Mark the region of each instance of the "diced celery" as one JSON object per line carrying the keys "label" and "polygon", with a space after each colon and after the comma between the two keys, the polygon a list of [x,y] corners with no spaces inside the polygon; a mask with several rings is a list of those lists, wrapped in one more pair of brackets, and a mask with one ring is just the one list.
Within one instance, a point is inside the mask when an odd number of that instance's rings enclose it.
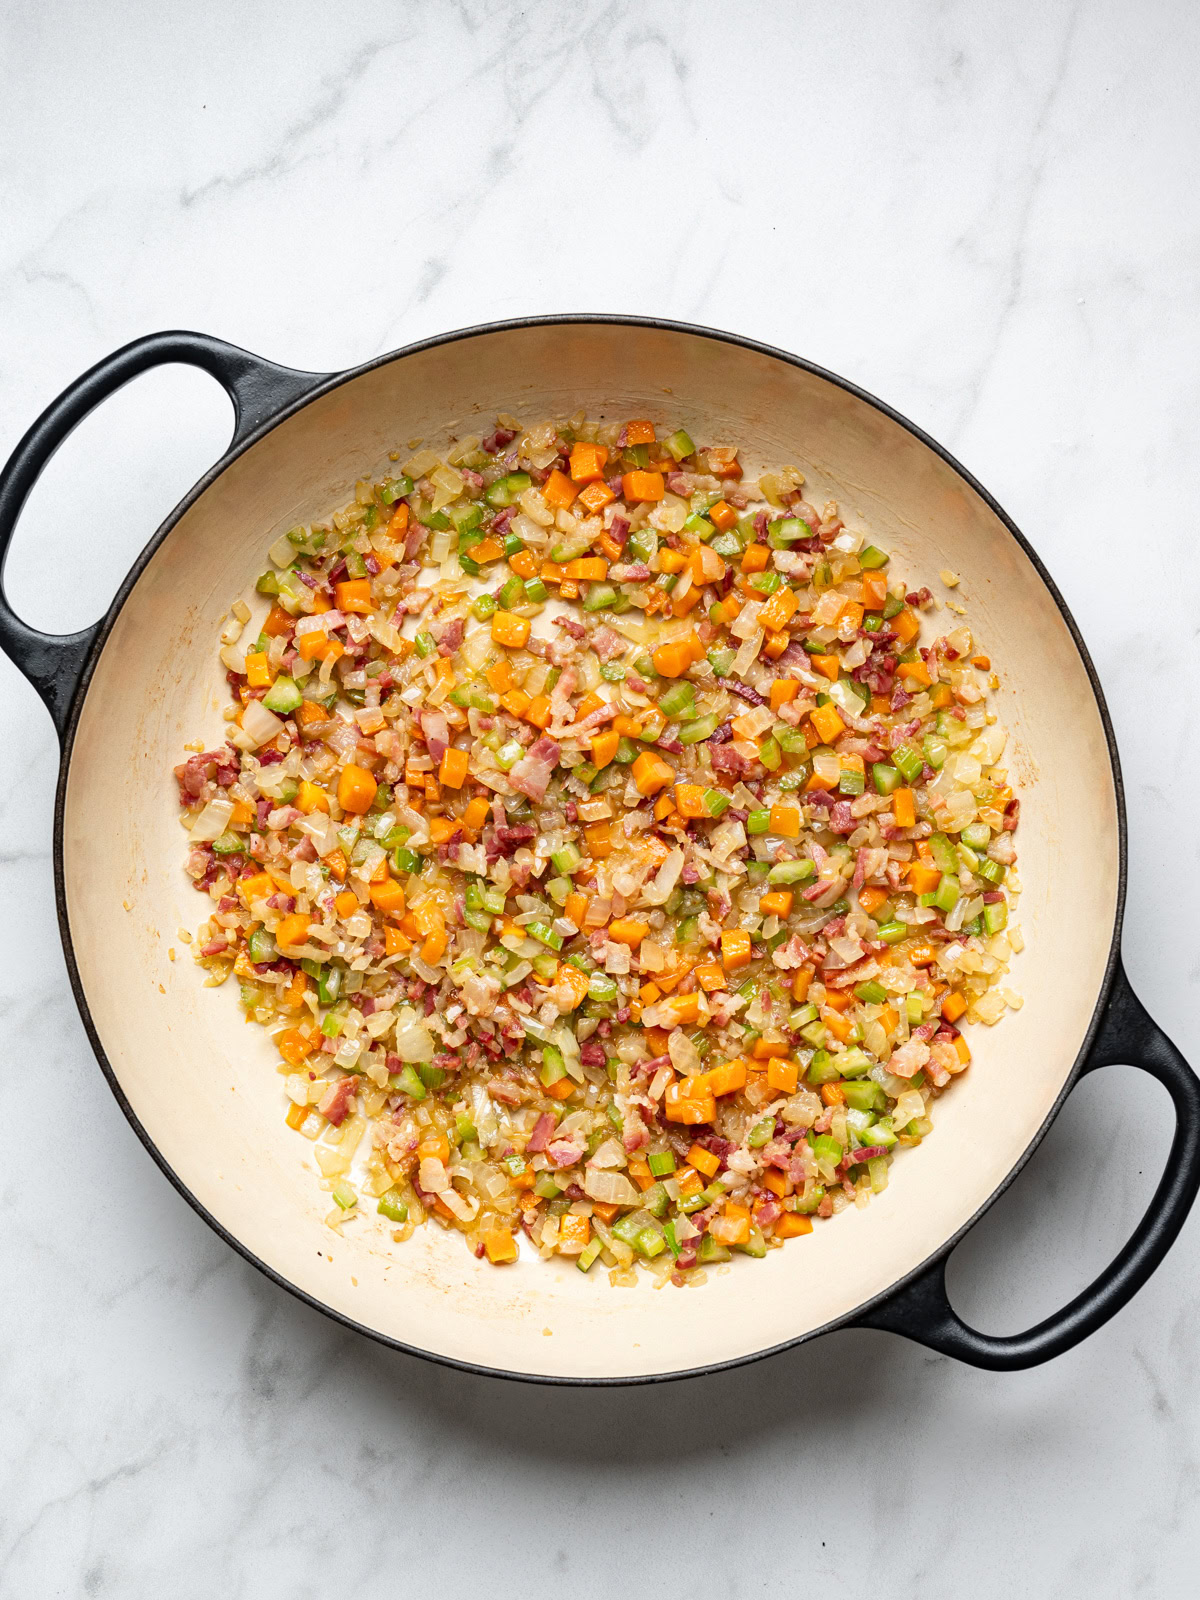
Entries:
{"label": "diced celery", "polygon": [[865,1112],[884,1109],[887,1104],[887,1097],[882,1087],[868,1077],[846,1079],[842,1084],[842,1091],[848,1106],[855,1110]]}
{"label": "diced celery", "polygon": [[806,881],[816,875],[815,863],[810,859],[804,858],[796,860],[781,861],[772,866],[768,873],[768,882],[777,885],[790,885]]}
{"label": "diced celery", "polygon": [[890,559],[890,555],[872,544],[860,551],[857,558],[861,569],[868,570],[873,570],[883,567]]}
{"label": "diced celery", "polygon": [[598,1238],[594,1238],[585,1247],[576,1260],[577,1268],[586,1274],[600,1255],[603,1248],[603,1242]]}
{"label": "diced celery", "polygon": [[957,877],[947,873],[942,878],[934,894],[933,903],[935,907],[945,913],[952,911],[957,903],[960,893],[959,881]]}
{"label": "diced celery", "polygon": [[872,764],[872,774],[874,785],[878,794],[886,796],[891,794],[899,785],[901,781],[901,774],[897,769],[889,764],[877,762]]}
{"label": "diced celery", "polygon": [[617,999],[618,993],[618,988],[614,978],[597,970],[590,975],[588,993],[591,1000],[601,1003],[609,1003]]}
{"label": "diced celery", "polygon": [[419,1101],[424,1100],[427,1096],[427,1088],[412,1065],[405,1064],[397,1074],[393,1074],[390,1080],[391,1086],[397,1091],[402,1092]]}
{"label": "diced celery", "polygon": [[906,780],[911,783],[918,778],[924,765],[922,756],[905,743],[893,750],[892,759],[894,766],[900,770]]}
{"label": "diced celery", "polygon": [[688,745],[699,743],[711,737],[718,725],[718,718],[716,714],[708,714],[689,722],[678,731],[677,738],[681,744]]}
{"label": "diced celery", "polygon": [[263,703],[266,708],[280,715],[286,716],[300,706],[303,697],[301,691],[293,679],[285,674],[280,674],[263,698]]}
{"label": "diced celery", "polygon": [[591,582],[588,586],[588,591],[583,603],[583,609],[588,612],[593,612],[609,608],[617,597],[617,591],[612,585],[601,582]]}
{"label": "diced celery", "polygon": [[1006,928],[1008,907],[1005,900],[984,905],[983,911],[983,924],[988,934],[993,935]]}
{"label": "diced celery", "polygon": [[685,430],[679,429],[667,438],[665,444],[667,449],[677,462],[695,453],[695,446],[692,440]]}
{"label": "diced celery", "polygon": [[377,1212],[397,1223],[404,1223],[408,1218],[409,1210],[407,1202],[402,1199],[398,1189],[392,1188],[379,1197],[377,1205]]}
{"label": "diced celery", "polygon": [[770,824],[770,809],[759,809],[750,812],[747,817],[745,825],[747,834],[753,835],[768,833]]}
{"label": "diced celery", "polygon": [[707,813],[713,817],[720,817],[731,803],[731,797],[723,791],[713,788],[705,789],[702,799]]}
{"label": "diced celery", "polygon": [[893,944],[898,943],[908,936],[910,930],[907,925],[896,921],[892,921],[881,925],[878,929],[876,937],[886,943]]}

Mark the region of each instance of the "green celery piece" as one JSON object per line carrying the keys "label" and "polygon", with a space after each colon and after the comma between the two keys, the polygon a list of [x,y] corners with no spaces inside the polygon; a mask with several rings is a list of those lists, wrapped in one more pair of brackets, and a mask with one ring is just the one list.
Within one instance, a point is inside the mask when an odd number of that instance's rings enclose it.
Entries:
{"label": "green celery piece", "polygon": [[667,438],[665,444],[667,449],[677,462],[695,453],[695,446],[691,438],[685,430],[679,429]]}
{"label": "green celery piece", "polygon": [[702,799],[707,813],[714,818],[721,816],[731,803],[731,797],[722,791],[714,788],[705,789]]}
{"label": "green celery piece", "polygon": [[887,1097],[881,1086],[867,1077],[843,1080],[841,1087],[847,1104],[852,1109],[865,1112],[884,1109],[887,1104]]}
{"label": "green celery piece", "polygon": [[867,545],[858,555],[859,567],[865,570],[875,570],[881,568],[890,561],[890,555],[874,545]]}
{"label": "green celery piece", "polygon": [[402,1198],[398,1189],[392,1188],[378,1199],[377,1212],[397,1223],[403,1223],[408,1220],[409,1209],[407,1204]]}
{"label": "green celery piece", "polygon": [[650,1153],[647,1157],[647,1162],[651,1175],[657,1178],[665,1177],[675,1172],[677,1165],[675,1155],[671,1150]]}
{"label": "green celery piece", "polygon": [[876,937],[885,942],[891,944],[899,943],[909,935],[910,930],[907,925],[897,921],[892,921],[882,925],[878,928]]}
{"label": "green celery piece", "polygon": [[293,679],[285,674],[280,674],[263,698],[264,707],[284,717],[299,707],[303,698],[301,691]]}
{"label": "green celery piece", "polygon": [[588,592],[583,602],[583,609],[588,612],[594,612],[610,608],[613,602],[617,597],[617,590],[611,585],[606,583],[593,581],[588,584]]}
{"label": "green celery piece", "polygon": [[775,885],[788,885],[804,882],[816,875],[815,863],[809,858],[779,862],[770,868],[767,881]]}
{"label": "green celery piece", "polygon": [[745,827],[748,835],[766,834],[769,830],[770,822],[770,809],[758,809],[749,813],[746,819]]}
{"label": "green celery piece", "polygon": [[982,916],[984,928],[989,935],[993,935],[1001,931],[1007,926],[1008,910],[1006,901],[1001,901],[984,905]]}
{"label": "green celery piece", "polygon": [[896,768],[886,763],[873,763],[872,768],[872,774],[874,785],[878,794],[885,796],[890,795],[901,783],[901,774]]}
{"label": "green celery piece", "polygon": [[841,1161],[843,1153],[843,1146],[829,1134],[816,1134],[809,1132],[808,1137],[808,1142],[818,1160],[825,1160],[837,1165]]}
{"label": "green celery piece", "polygon": [[682,745],[689,745],[699,743],[710,738],[717,728],[719,719],[716,714],[709,714],[689,722],[678,731],[677,738]]}
{"label": "green celery piece", "polygon": [[855,994],[858,999],[865,1004],[874,1004],[881,1005],[887,1002],[888,994],[881,984],[874,980],[867,980],[855,986]]}
{"label": "green celery piece", "polygon": [[427,1098],[427,1089],[421,1078],[412,1065],[407,1064],[397,1073],[391,1076],[390,1082],[393,1088],[408,1095],[419,1102]]}
{"label": "green celery piece", "polygon": [[599,1237],[591,1240],[577,1258],[576,1263],[578,1270],[587,1273],[601,1254],[603,1248],[603,1244]]}
{"label": "green celery piece", "polygon": [[934,894],[933,903],[936,908],[947,914],[954,909],[960,895],[959,878],[950,874],[944,874]]}
{"label": "green celery piece", "polygon": [[935,864],[942,873],[957,874],[959,865],[957,853],[954,846],[944,833],[936,832],[930,836],[929,845]]}
{"label": "green celery piece", "polygon": [[806,1074],[807,1080],[810,1084],[818,1085],[838,1080],[841,1074],[830,1053],[821,1047],[816,1050]]}
{"label": "green celery piece", "polygon": [[591,1000],[600,1003],[606,1004],[615,1000],[618,995],[618,988],[615,979],[599,970],[590,974],[588,994]]}

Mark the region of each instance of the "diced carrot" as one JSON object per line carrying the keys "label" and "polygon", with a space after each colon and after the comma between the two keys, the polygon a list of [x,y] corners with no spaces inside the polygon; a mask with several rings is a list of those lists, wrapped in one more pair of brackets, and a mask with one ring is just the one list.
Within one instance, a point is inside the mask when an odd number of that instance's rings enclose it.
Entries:
{"label": "diced carrot", "polygon": [[276,927],[275,934],[276,941],[280,948],[301,946],[305,943],[312,917],[304,913],[293,913],[282,918]]}
{"label": "diced carrot", "polygon": [[781,706],[789,702],[797,696],[800,686],[797,680],[791,679],[777,679],[771,683],[769,693],[769,701],[770,709],[774,712],[778,711]]}
{"label": "diced carrot", "polygon": [[551,702],[547,696],[536,696],[528,705],[523,714],[524,719],[539,729],[543,729],[548,725],[551,714]]}
{"label": "diced carrot", "polygon": [[872,916],[888,898],[888,891],[878,886],[863,887],[859,892],[859,905],[867,915]]}
{"label": "diced carrot", "polygon": [[500,559],[504,554],[503,545],[497,540],[493,538],[486,538],[470,547],[469,557],[479,565],[485,565]]}
{"label": "diced carrot", "polygon": [[313,592],[311,596],[312,606],[312,614],[322,614],[332,610],[332,604],[327,594],[320,590]]}
{"label": "diced carrot", "polygon": [[505,656],[488,668],[484,674],[489,686],[495,693],[500,694],[512,688],[512,672],[510,659]]}
{"label": "diced carrot", "polygon": [[746,1087],[747,1071],[746,1063],[740,1059],[733,1059],[710,1069],[701,1075],[700,1082],[702,1090],[716,1098],[739,1092]]}
{"label": "diced carrot", "polygon": [[622,548],[609,532],[605,531],[600,534],[595,542],[604,557],[610,562],[619,562],[622,558]]}
{"label": "diced carrot", "polygon": [[971,661],[972,665],[981,670],[989,670],[991,666],[990,658],[984,654],[972,656]]}
{"label": "diced carrot", "polygon": [[394,539],[406,533],[409,525],[410,507],[403,501],[396,505],[388,524],[388,534]]}
{"label": "diced carrot", "polygon": [[774,1236],[784,1240],[809,1234],[814,1230],[811,1218],[804,1214],[786,1211],[776,1221],[774,1227]]}
{"label": "diced carrot", "polygon": [[369,579],[350,579],[334,584],[336,608],[344,613],[370,614],[373,608]]}
{"label": "diced carrot", "polygon": [[448,842],[458,830],[458,824],[450,817],[431,817],[429,824],[431,840],[433,844],[438,845]]}
{"label": "diced carrot", "polygon": [[636,739],[642,731],[642,725],[639,721],[624,715],[619,715],[613,719],[612,728],[618,735]]}
{"label": "diced carrot", "polygon": [[946,993],[942,1000],[941,1007],[941,1014],[947,1022],[953,1023],[964,1014],[967,1008],[967,1001],[960,991],[951,990]]}
{"label": "diced carrot", "polygon": [[798,1063],[777,1057],[769,1062],[766,1076],[768,1089],[786,1094],[796,1093],[798,1082]]}
{"label": "diced carrot", "polygon": [[656,434],[654,425],[648,420],[639,419],[627,423],[624,430],[626,443],[629,447],[656,442]]}
{"label": "diced carrot", "polygon": [[329,867],[331,875],[337,882],[344,882],[348,871],[348,863],[344,853],[340,848],[332,851],[325,859],[326,863]]}
{"label": "diced carrot", "polygon": [[885,1004],[882,1008],[878,1019],[885,1032],[890,1035],[898,1025],[898,1012],[890,1005]]}
{"label": "diced carrot", "polygon": [[850,1009],[854,1002],[854,997],[851,992],[844,990],[827,989],[824,1004],[831,1009],[836,1011],[840,1014]]}
{"label": "diced carrot", "polygon": [[610,827],[606,821],[587,826],[583,831],[588,854],[598,861],[612,854]]}
{"label": "diced carrot", "polygon": [[[721,531],[726,531],[736,525],[738,518],[738,512],[723,499],[718,501],[709,508],[707,515],[717,529]],[[743,570],[763,570],[761,569],[747,569],[743,561]],[[765,552],[766,547],[759,547]]]}
{"label": "diced carrot", "polygon": [[840,670],[840,658],[835,655],[812,655],[809,660],[813,670],[827,678],[832,682],[837,682]]}
{"label": "diced carrot", "polygon": [[799,598],[795,591],[787,586],[782,586],[770,597],[759,613],[758,621],[762,628],[777,631],[784,628],[799,606]]}
{"label": "diced carrot", "polygon": [[674,804],[682,816],[686,818],[696,819],[705,817],[707,812],[704,802],[704,787],[698,784],[676,784],[674,791]]}
{"label": "diced carrot", "polygon": [[820,1092],[822,1099],[826,1105],[831,1107],[845,1104],[845,1093],[840,1083],[834,1082],[822,1084]]}
{"label": "diced carrot", "polygon": [[687,1080],[669,1085],[664,1096],[664,1119],[688,1125],[700,1125],[712,1122],[716,1114],[715,1099],[710,1095],[690,1095],[686,1092]]}
{"label": "diced carrot", "polygon": [[579,494],[579,502],[590,515],[597,515],[617,497],[604,481],[592,481]]}
{"label": "diced carrot", "polygon": [[491,637],[495,643],[510,648],[522,648],[528,640],[530,631],[530,620],[499,609],[492,617]]}
{"label": "diced carrot", "polygon": [[643,751],[633,762],[631,770],[638,792],[644,796],[654,794],[671,785],[675,779],[675,770],[661,757],[651,751]]}
{"label": "diced carrot", "polygon": [[516,717],[523,717],[531,702],[531,697],[519,688],[512,688],[500,696],[500,705]]}
{"label": "diced carrot", "polygon": [[297,649],[301,658],[306,661],[321,660],[331,657],[336,660],[345,652],[342,643],[319,628],[298,636]]}
{"label": "diced carrot", "polygon": [[389,957],[408,953],[413,949],[412,941],[398,928],[388,924],[384,929],[385,947],[385,956]]}
{"label": "diced carrot", "polygon": [[674,592],[670,597],[670,606],[672,615],[677,618],[687,617],[702,600],[703,591],[693,583],[684,593]]}
{"label": "diced carrot", "polygon": [[921,895],[934,892],[942,877],[940,870],[935,867],[925,865],[923,862],[918,861],[911,864],[908,869],[909,886],[914,894]]}
{"label": "diced carrot", "polygon": [[648,923],[636,919],[620,918],[610,922],[607,932],[609,938],[612,942],[623,944],[633,949],[637,948],[650,931]]}
{"label": "diced carrot", "polygon": [[911,609],[905,608],[890,620],[890,626],[897,636],[902,645],[906,646],[916,639],[920,630],[919,620]]}
{"label": "diced carrot", "polygon": [[687,1154],[687,1159],[690,1165],[706,1177],[710,1178],[716,1175],[720,1168],[720,1158],[697,1143],[693,1143]]}
{"label": "diced carrot", "polygon": [[437,962],[445,952],[447,945],[446,931],[442,928],[433,930],[425,939],[420,951],[421,959],[430,965]]}
{"label": "diced carrot", "polygon": [[814,709],[810,719],[823,743],[832,744],[845,730],[845,724],[832,702]]}
{"label": "diced carrot", "polygon": [[610,729],[592,736],[589,742],[592,756],[592,764],[599,770],[609,765],[615,757],[620,741],[620,735]]}
{"label": "diced carrot", "polygon": [[687,563],[687,558],[684,552],[667,548],[659,549],[656,559],[658,568],[662,573],[675,574],[682,572]]}
{"label": "diced carrot", "polygon": [[721,966],[714,962],[708,962],[697,966],[694,971],[697,980],[705,992],[713,992],[726,986],[725,976]]}
{"label": "diced carrot", "polygon": [[542,486],[542,493],[547,505],[554,509],[566,509],[573,503],[579,491],[570,478],[556,467]]}
{"label": "diced carrot", "polygon": [[554,985],[556,992],[564,992],[570,997],[569,1009],[575,1009],[587,998],[589,990],[589,980],[587,975],[570,963],[560,962],[556,971]]}
{"label": "diced carrot", "polygon": [[435,677],[439,684],[443,684],[449,687],[453,687],[455,679],[453,663],[449,658],[439,656],[433,663]]}
{"label": "diced carrot", "polygon": [[590,1217],[583,1215],[569,1212],[559,1219],[557,1250],[564,1255],[580,1255],[589,1243],[591,1229]]}
{"label": "diced carrot", "polygon": [[887,580],[882,571],[867,571],[862,574],[861,589],[861,602],[865,611],[883,611],[887,600]]}
{"label": "diced carrot", "polygon": [[328,813],[330,809],[329,798],[323,789],[306,779],[301,779],[295,800],[296,807],[307,815],[319,810]]}
{"label": "diced carrot", "polygon": [[281,1002],[285,1009],[294,1011],[299,1010],[302,1005],[308,986],[308,979],[303,971],[296,971],[293,975],[287,988],[284,992]]}
{"label": "diced carrot", "polygon": [[722,581],[726,573],[726,565],[722,557],[705,544],[698,544],[692,551],[688,559],[688,568],[695,584],[700,585]]}
{"label": "diced carrot", "polygon": [[675,815],[675,807],[673,797],[668,794],[662,794],[654,804],[654,818],[661,823],[667,823],[668,819]]}
{"label": "diced carrot", "polygon": [[465,810],[462,818],[464,826],[472,830],[477,830],[483,827],[490,813],[490,803],[484,798],[478,797],[471,800]]}
{"label": "diced carrot", "polygon": [[302,729],[325,723],[330,720],[330,713],[316,701],[310,700],[304,700],[294,713],[295,719]]}
{"label": "diced carrot", "polygon": [[756,543],[752,543],[747,547],[742,556],[740,567],[741,573],[750,574],[765,571],[770,557],[770,551],[768,546]]}
{"label": "diced carrot", "polygon": [[723,930],[721,937],[722,963],[727,971],[735,970],[749,964],[751,957],[751,942],[749,933],[744,930]]}
{"label": "diced carrot", "polygon": [[639,999],[644,1006],[651,1006],[656,1000],[660,998],[662,993],[657,984],[648,981],[639,988]]}
{"label": "diced carrot", "polygon": [[531,551],[527,549],[521,549],[509,557],[509,565],[512,571],[523,579],[531,579],[537,576],[539,565],[538,557]]}
{"label": "diced carrot", "polygon": [[955,1037],[953,1042],[955,1050],[961,1062],[965,1065],[969,1063],[971,1059],[971,1052],[964,1037],[960,1034]]}
{"label": "diced carrot", "polygon": [[763,655],[769,659],[777,659],[783,655],[789,647],[791,642],[790,635],[783,631],[767,634],[763,647]]}
{"label": "diced carrot", "polygon": [[491,1264],[507,1264],[517,1260],[519,1252],[515,1238],[509,1230],[502,1228],[492,1228],[484,1234],[483,1241],[486,1257]]}
{"label": "diced carrot", "polygon": [[567,894],[564,906],[564,915],[579,928],[582,928],[588,905],[588,897],[580,892]]}
{"label": "diced carrot", "polygon": [[796,807],[784,804],[773,804],[770,809],[770,831],[779,836],[798,839],[800,830],[800,810]]}
{"label": "diced carrot", "polygon": [[299,1030],[293,1028],[285,1031],[276,1038],[275,1042],[283,1059],[293,1066],[299,1066],[311,1052],[312,1044],[306,1035]]}
{"label": "diced carrot", "polygon": [[839,629],[847,629],[851,627],[856,630],[861,628],[864,615],[864,609],[862,605],[853,601],[847,601],[842,610],[838,620]]}
{"label": "diced carrot", "polygon": [[577,483],[586,483],[602,479],[604,467],[608,459],[608,449],[600,444],[584,441],[577,441],[573,446],[570,457],[569,468],[571,479]]}
{"label": "diced carrot", "polygon": [[302,1105],[290,1101],[285,1117],[286,1124],[293,1130],[298,1130],[306,1119],[310,1110],[306,1103]]}
{"label": "diced carrot", "polygon": [[561,584],[565,577],[564,569],[560,564],[544,560],[540,569],[540,576],[545,583]]}
{"label": "diced carrot", "polygon": [[691,653],[687,644],[681,641],[673,641],[655,648],[652,658],[656,672],[661,676],[675,678],[682,676],[692,663]]}
{"label": "diced carrot", "polygon": [[469,765],[469,755],[467,751],[450,745],[443,753],[439,769],[439,782],[446,787],[460,789],[467,776]]}
{"label": "diced carrot", "polygon": [[377,791],[377,783],[369,771],[354,764],[348,764],[338,775],[338,802],[343,811],[361,815],[366,813],[374,802]]}
{"label": "diced carrot", "polygon": [[273,604],[262,626],[262,631],[270,637],[278,637],[287,634],[294,626],[296,619],[282,607],[277,604]]}
{"label": "diced carrot", "polygon": [[621,479],[623,496],[627,503],[654,502],[661,500],[665,493],[664,477],[660,471],[636,470],[624,474]]}
{"label": "diced carrot", "polygon": [[926,942],[921,942],[911,947],[907,952],[908,958],[914,967],[928,967],[933,965],[937,958],[937,952],[933,945]]}
{"label": "diced carrot", "polygon": [[373,884],[369,892],[372,904],[386,915],[402,916],[405,911],[405,897],[403,889],[395,880],[389,879],[377,884]]}
{"label": "diced carrot", "polygon": [[930,698],[933,709],[938,710],[944,710],[953,704],[953,693],[949,685],[945,683],[939,683],[931,687]]}
{"label": "diced carrot", "polygon": [[906,828],[914,826],[916,821],[914,792],[909,788],[897,788],[892,795],[892,807],[894,819],[897,827]]}
{"label": "diced carrot", "polygon": [[829,1032],[841,1042],[847,1042],[852,1031],[852,1024],[836,1010],[828,1007],[821,1007],[821,1018]]}
{"label": "diced carrot", "polygon": [[579,581],[602,581],[607,577],[608,564],[602,557],[581,557],[566,563],[565,571],[567,578]]}
{"label": "diced carrot", "polygon": [[268,688],[273,681],[266,652],[249,652],[245,659],[247,685],[252,688]]}
{"label": "diced carrot", "polygon": [[792,987],[792,998],[798,1003],[803,1003],[807,998],[813,975],[813,968],[806,966],[797,970]]}
{"label": "diced carrot", "polygon": [[699,1021],[699,998],[694,992],[686,995],[674,995],[660,1003],[669,1009],[673,1019],[671,1026],[687,1025]]}
{"label": "diced carrot", "polygon": [[932,681],[928,666],[921,659],[913,662],[901,662],[897,669],[897,676],[909,682],[925,687],[929,686]]}
{"label": "diced carrot", "polygon": [[780,918],[785,918],[790,915],[793,899],[793,891],[785,890],[776,890],[763,895],[759,902],[759,910],[764,915],[773,915]]}

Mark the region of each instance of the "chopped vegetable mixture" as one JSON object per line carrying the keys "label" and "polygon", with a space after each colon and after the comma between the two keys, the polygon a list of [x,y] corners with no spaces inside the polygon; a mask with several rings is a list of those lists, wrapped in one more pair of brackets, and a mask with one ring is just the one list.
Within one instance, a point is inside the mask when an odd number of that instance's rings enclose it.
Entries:
{"label": "chopped vegetable mixture", "polygon": [[430,1217],[495,1265],[531,1249],[631,1283],[635,1266],[683,1286],[735,1251],[759,1257],[886,1187],[894,1152],[931,1134],[933,1103],[972,1060],[962,1025],[994,1022],[1020,999],[1001,984],[1021,936],[1011,925],[1018,802],[1000,763],[1007,736],[987,704],[996,680],[955,605],[943,631],[932,594],[896,573],[887,553],[807,501],[795,466],[744,479],[738,451],[640,420],[610,425],[580,417],[528,427],[502,416],[491,436],[418,451],[322,525],[295,527],[272,547],[255,610],[238,601],[220,649],[233,695],[225,745],[194,750],[176,771],[190,840],[186,871],[213,905],[195,949],[213,984],[235,975],[246,1016],[270,1029],[281,1058],[289,1126],[311,1145],[336,1228],[374,1212],[399,1242]]}

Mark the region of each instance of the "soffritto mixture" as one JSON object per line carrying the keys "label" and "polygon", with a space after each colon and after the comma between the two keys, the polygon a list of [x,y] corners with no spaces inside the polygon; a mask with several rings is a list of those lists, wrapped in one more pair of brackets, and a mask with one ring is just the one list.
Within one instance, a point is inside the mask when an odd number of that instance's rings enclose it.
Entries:
{"label": "soffritto mixture", "polygon": [[581,417],[529,427],[502,415],[492,436],[418,451],[329,521],[281,537],[257,586],[271,608],[247,648],[248,606],[239,601],[220,650],[234,694],[226,746],[193,754],[177,770],[190,844],[186,871],[214,904],[195,949],[213,984],[236,975],[246,1015],[272,1031],[285,1076],[288,1124],[311,1143],[335,1227],[377,1211],[398,1242],[429,1218],[462,1232],[474,1253],[498,1265],[518,1258],[520,1241],[631,1283],[635,1265],[685,1285],[736,1250],[756,1257],[886,1187],[893,1152],[930,1135],[932,1103],[971,1060],[961,1024],[996,1021],[1019,998],[1000,986],[1020,934],[1009,926],[1018,802],[999,766],[1006,737],[986,701],[996,682],[952,599],[947,627],[928,588],[914,587],[830,505],[815,509],[794,466],[745,480],[735,446],[705,446],[641,420],[599,425]]}

